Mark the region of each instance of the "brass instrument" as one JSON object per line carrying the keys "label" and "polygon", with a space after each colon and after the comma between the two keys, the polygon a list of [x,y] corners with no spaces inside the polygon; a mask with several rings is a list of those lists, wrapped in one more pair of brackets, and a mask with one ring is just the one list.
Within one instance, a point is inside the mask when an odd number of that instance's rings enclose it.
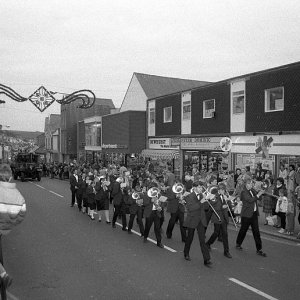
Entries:
{"label": "brass instrument", "polygon": [[190,193],[186,193],[184,196],[184,185],[180,183],[176,183],[172,186],[172,190],[174,194],[175,192],[177,199],[178,197],[178,202],[183,205],[187,204],[186,203],[186,200],[185,202],[184,197],[188,195]]}
{"label": "brass instrument", "polygon": [[[219,215],[211,204],[210,201],[214,198],[211,198],[213,194],[215,197],[215,191],[214,190],[216,190],[218,191],[218,187],[216,186],[212,186],[210,187],[203,192],[203,194],[206,194],[205,200],[206,200],[210,207],[217,217],[220,222],[221,220],[221,219]],[[214,193],[212,193],[213,191],[214,191]]]}
{"label": "brass instrument", "polygon": [[161,211],[162,209],[161,205],[161,201],[159,199],[160,190],[156,187],[154,187],[150,188],[147,192],[148,198],[149,196],[152,200],[153,204],[154,204],[157,211]]}
{"label": "brass instrument", "polygon": [[229,191],[226,191],[226,195],[223,195],[226,197],[225,200],[227,208],[229,212],[231,218],[233,222],[236,229],[237,229],[237,225],[234,219],[230,208],[227,202],[230,201],[232,202],[236,197],[235,197],[232,199],[229,198],[231,197],[228,192]]}
{"label": "brass instrument", "polygon": [[143,198],[141,197],[143,193],[141,192],[133,192],[132,194],[132,198],[137,202],[135,203],[139,206],[142,206],[143,204]]}

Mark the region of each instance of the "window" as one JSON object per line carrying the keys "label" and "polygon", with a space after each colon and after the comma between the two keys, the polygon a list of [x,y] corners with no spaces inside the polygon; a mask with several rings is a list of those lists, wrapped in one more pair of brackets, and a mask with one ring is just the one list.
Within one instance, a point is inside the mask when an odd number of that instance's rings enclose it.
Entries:
{"label": "window", "polygon": [[164,123],[171,122],[172,122],[172,107],[165,107],[164,110]]}
{"label": "window", "polygon": [[203,118],[212,118],[214,117],[215,109],[215,99],[210,99],[212,100],[205,100],[203,103]]}
{"label": "window", "polygon": [[183,104],[183,110],[182,119],[185,120],[190,120],[191,118],[191,101],[184,101]]}
{"label": "window", "polygon": [[243,90],[239,91],[237,91],[232,93],[232,107],[233,111],[232,112],[233,114],[237,114],[244,113],[245,97],[245,91]]}
{"label": "window", "polygon": [[266,90],[265,91],[265,112],[279,111],[283,111],[284,109],[284,88],[282,87],[276,87],[278,88],[274,88]]}
{"label": "window", "polygon": [[155,108],[150,108],[149,113],[149,124],[154,124],[155,122]]}

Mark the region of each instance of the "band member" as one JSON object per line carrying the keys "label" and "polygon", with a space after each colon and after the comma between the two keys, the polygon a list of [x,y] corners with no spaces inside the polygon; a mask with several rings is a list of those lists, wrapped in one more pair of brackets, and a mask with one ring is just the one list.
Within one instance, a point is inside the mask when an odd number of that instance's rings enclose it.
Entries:
{"label": "band member", "polygon": [[[167,203],[167,210],[171,215],[168,225],[166,233],[166,235],[168,239],[172,238],[172,232],[177,219],[178,220],[179,220],[182,243],[186,241],[186,229],[183,225],[184,221],[185,206],[184,205],[185,201],[183,198],[183,194],[184,190],[182,185],[177,185],[175,184],[174,188],[172,187],[167,189],[166,192],[166,197],[168,198]],[[177,186],[182,190],[177,192],[179,193],[176,193],[173,191]]]}
{"label": "band member", "polygon": [[205,210],[208,206],[207,200],[203,198],[202,191],[202,186],[200,181],[193,182],[193,192],[186,197],[187,217],[184,223],[184,226],[187,227],[188,234],[186,240],[184,250],[184,258],[189,261],[191,260],[189,254],[191,245],[193,240],[195,229],[197,229],[200,246],[202,253],[204,261],[204,265],[209,267],[212,263],[210,259],[210,255],[209,250],[205,242],[205,229],[207,225],[206,218]]}
{"label": "band member", "polygon": [[128,227],[128,234],[132,234],[132,229],[135,217],[136,215],[137,219],[137,222],[140,230],[141,236],[144,236],[144,225],[142,220],[143,210],[143,205],[144,199],[146,195],[141,191],[141,187],[137,184],[135,187],[135,192],[130,195],[129,200],[129,209],[130,217]]}
{"label": "band member", "polygon": [[98,181],[97,181],[95,186],[96,196],[95,194],[96,205],[98,213],[99,218],[99,222],[101,222],[101,211],[104,211],[105,218],[106,220],[106,224],[110,224],[109,217],[109,193],[107,185],[110,183],[106,181],[104,176],[100,176]]}
{"label": "band member", "polygon": [[266,253],[262,252],[262,243],[259,230],[258,219],[259,214],[257,200],[263,193],[262,189],[258,194],[253,188],[253,183],[251,179],[245,179],[245,185],[244,189],[241,193],[241,200],[243,204],[241,214],[241,227],[236,240],[236,249],[242,250],[241,246],[246,234],[249,227],[251,224],[252,231],[256,246],[257,254],[261,256],[266,257]]}
{"label": "band member", "polygon": [[149,233],[149,232],[154,221],[154,230],[157,242],[157,246],[161,248],[165,248],[161,242],[162,237],[161,234],[161,212],[162,208],[161,205],[158,200],[158,193],[156,193],[155,197],[149,197],[148,193],[144,198],[144,216],[146,219],[144,235],[144,241],[146,244]]}
{"label": "band member", "polygon": [[86,191],[88,202],[89,211],[88,214],[93,221],[94,219],[94,211],[96,207],[95,196],[94,179],[93,175],[89,175],[91,176],[88,176],[86,182],[87,182],[87,186]]}
{"label": "band member", "polygon": [[213,194],[213,197],[209,200],[211,205],[215,209],[216,213],[213,213],[211,217],[211,221],[214,225],[214,231],[209,239],[206,243],[209,249],[211,249],[210,245],[214,243],[218,236],[220,231],[222,232],[222,239],[224,250],[224,255],[228,258],[233,258],[229,252],[228,237],[227,225],[229,221],[228,214],[228,203],[226,202],[227,198],[225,195],[226,188],[224,184],[219,184],[215,189],[219,194]]}
{"label": "band member", "polygon": [[75,167],[72,174],[70,177],[70,189],[72,194],[71,197],[71,205],[69,206],[73,207],[75,203],[75,198],[77,202],[77,198],[78,182],[78,171]]}
{"label": "band member", "polygon": [[81,213],[82,209],[83,192],[83,191],[86,187],[85,188],[86,183],[84,181],[85,176],[82,175],[80,170],[78,173],[78,182],[77,186],[78,188],[76,194],[78,209]]}
{"label": "band member", "polygon": [[120,215],[122,219],[122,230],[125,231],[126,231],[126,215],[123,209],[122,210],[123,200],[123,193],[121,189],[121,184],[123,180],[120,176],[119,179],[118,177],[114,183],[113,182],[111,194],[114,207],[114,212],[112,222],[112,227],[116,229],[116,225],[115,224],[118,217]]}

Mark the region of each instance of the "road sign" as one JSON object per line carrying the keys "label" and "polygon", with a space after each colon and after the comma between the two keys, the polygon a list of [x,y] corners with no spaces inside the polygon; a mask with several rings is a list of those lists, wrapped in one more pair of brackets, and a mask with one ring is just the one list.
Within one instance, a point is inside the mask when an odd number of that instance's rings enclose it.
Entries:
{"label": "road sign", "polygon": [[222,151],[226,152],[231,150],[232,144],[232,140],[228,137],[223,137],[220,141],[220,147]]}

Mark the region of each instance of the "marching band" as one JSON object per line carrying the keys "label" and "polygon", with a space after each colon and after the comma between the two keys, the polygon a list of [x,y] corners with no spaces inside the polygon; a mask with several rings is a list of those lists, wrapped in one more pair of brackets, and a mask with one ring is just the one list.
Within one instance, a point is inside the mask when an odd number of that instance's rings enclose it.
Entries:
{"label": "marching band", "polygon": [[[230,219],[237,230],[237,225],[233,214],[234,208],[237,203],[236,198],[244,197],[245,189],[239,196],[236,192],[229,194],[224,183],[218,183],[212,178],[207,185],[199,180],[194,182],[190,177],[186,185],[175,179],[173,186],[168,186],[168,180],[157,180],[154,175],[146,182],[137,180],[132,189],[132,179],[129,172],[125,172],[118,177],[114,176],[109,176],[105,169],[97,173],[81,174],[79,170],[75,170],[70,178],[72,197],[71,206],[74,206],[74,197],[76,197],[78,209],[89,216],[91,220],[95,220],[96,209],[99,216],[99,222],[101,222],[101,211],[104,211],[107,224],[111,224],[112,228],[116,228],[116,222],[119,217],[122,221],[122,230],[131,234],[135,217],[144,243],[148,242],[149,233],[153,223],[157,246],[163,249],[162,238],[162,227],[165,211],[171,214],[167,227],[166,238],[171,239],[175,224],[179,223],[181,239],[184,244],[184,257],[187,261],[191,260],[189,252],[193,240],[195,229],[197,229],[198,236],[205,266],[210,267],[212,263],[210,254],[211,246],[221,234],[224,250],[224,257],[232,258],[229,248],[227,227]],[[242,224],[237,240],[236,248],[241,250],[241,244],[250,225],[254,227],[254,235],[258,255],[267,256],[262,251],[260,236],[256,220],[248,220],[244,218],[242,212]],[[206,231],[210,221],[214,227],[213,233],[206,242]],[[109,219],[109,202],[113,203],[113,216],[111,223]],[[250,199],[253,203],[263,192],[255,193],[255,200]],[[249,190],[250,183],[246,182],[245,188]],[[129,221],[127,226],[126,214],[129,214]],[[253,215],[257,216],[256,210]],[[243,205],[245,199],[238,199],[243,201]]]}

